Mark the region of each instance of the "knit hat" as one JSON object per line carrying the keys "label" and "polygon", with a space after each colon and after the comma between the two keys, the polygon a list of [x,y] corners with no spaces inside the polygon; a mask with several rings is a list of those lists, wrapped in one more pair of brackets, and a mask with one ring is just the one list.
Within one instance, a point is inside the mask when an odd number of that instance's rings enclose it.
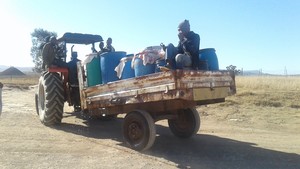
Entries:
{"label": "knit hat", "polygon": [[188,20],[186,20],[182,21],[178,26],[178,29],[185,30],[189,29],[190,25]]}

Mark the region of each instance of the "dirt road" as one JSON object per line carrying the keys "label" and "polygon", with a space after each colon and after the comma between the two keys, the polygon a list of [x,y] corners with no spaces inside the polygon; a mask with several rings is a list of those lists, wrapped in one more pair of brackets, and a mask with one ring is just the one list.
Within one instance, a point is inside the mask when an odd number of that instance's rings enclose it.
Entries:
{"label": "dirt road", "polygon": [[[208,115],[202,112],[202,107],[198,107],[201,114],[201,128],[197,135],[190,139],[180,139],[172,135],[167,126],[167,121],[160,121],[156,123],[157,131],[156,141],[151,149],[145,152],[137,152],[132,150],[123,144],[121,129],[122,125],[122,115],[113,121],[85,120],[81,118],[79,113],[73,113],[71,108],[66,106],[63,120],[61,125],[51,128],[41,124],[35,111],[34,100],[34,89],[25,90],[23,89],[5,87],[3,91],[3,110],[0,120],[0,168],[20,168],[24,169],[41,168],[70,168],[74,169],[109,168],[197,168],[212,169],[237,168],[248,169],[259,168],[266,169],[270,168],[291,169],[295,169],[300,168],[300,139],[299,130],[291,133],[284,131],[253,127],[257,124],[237,125],[238,119],[222,120],[218,119],[212,114]],[[210,108],[204,107],[205,111]]]}

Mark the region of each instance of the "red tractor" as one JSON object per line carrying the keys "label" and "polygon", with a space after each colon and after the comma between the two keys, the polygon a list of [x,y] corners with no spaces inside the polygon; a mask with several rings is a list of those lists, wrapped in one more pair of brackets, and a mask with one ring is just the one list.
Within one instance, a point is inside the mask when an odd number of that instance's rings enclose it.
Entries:
{"label": "red tractor", "polygon": [[[63,111],[64,103],[68,102],[69,106],[74,106],[75,111],[80,111],[80,100],[79,93],[78,84],[72,84],[70,81],[70,69],[67,67],[61,67],[53,65],[49,67],[46,71],[42,72],[40,79],[39,77],[38,90],[35,96],[36,110],[39,116],[41,122],[46,125],[50,125],[57,124],[61,123],[63,116]],[[58,39],[60,50],[58,55],[60,60],[66,63],[66,53],[67,44],[77,44],[92,45],[93,48],[95,43],[103,41],[102,37],[99,35],[84,34],[74,33],[65,33],[62,37]]]}

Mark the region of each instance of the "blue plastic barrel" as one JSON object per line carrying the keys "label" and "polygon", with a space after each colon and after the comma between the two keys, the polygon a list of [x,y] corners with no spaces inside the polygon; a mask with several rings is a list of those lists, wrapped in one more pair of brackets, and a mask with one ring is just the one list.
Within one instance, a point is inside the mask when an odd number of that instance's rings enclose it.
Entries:
{"label": "blue plastic barrel", "polygon": [[119,79],[115,70],[115,69],[118,65],[120,62],[121,58],[122,58],[126,56],[126,52],[123,52],[120,51],[116,52],[107,52],[100,55],[100,61],[102,77],[102,83],[105,84],[109,82],[115,81],[119,80]]}
{"label": "blue plastic barrel", "polygon": [[149,74],[155,73],[156,64],[151,64],[147,63],[146,65],[143,64],[143,60],[139,58],[135,58],[134,63],[135,78],[136,77],[137,77]]}
{"label": "blue plastic barrel", "polygon": [[201,49],[199,52],[200,68],[200,70],[209,70],[213,71],[215,70],[219,70],[218,58],[217,57],[216,52],[214,48],[207,48],[205,49]]}
{"label": "blue plastic barrel", "polygon": [[131,55],[126,55],[126,57],[123,57],[120,62],[123,62],[124,66],[123,71],[122,69],[121,79],[126,79],[135,77],[135,73],[134,70],[131,65],[133,57],[133,54],[129,54]]}
{"label": "blue plastic barrel", "polygon": [[88,63],[86,64],[87,78],[87,84],[90,88],[90,86],[94,86],[102,83],[102,78],[100,64],[100,57],[96,54],[98,53],[94,53],[87,55],[87,57],[91,57],[93,59]]}

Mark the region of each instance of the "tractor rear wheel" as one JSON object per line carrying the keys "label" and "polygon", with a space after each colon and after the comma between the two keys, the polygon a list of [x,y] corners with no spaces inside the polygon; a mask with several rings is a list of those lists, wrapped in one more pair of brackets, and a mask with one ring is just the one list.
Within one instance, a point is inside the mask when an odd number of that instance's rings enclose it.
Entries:
{"label": "tractor rear wheel", "polygon": [[48,126],[49,125],[60,124],[63,116],[64,96],[64,90],[62,80],[58,73],[54,73],[48,72],[42,75],[39,80],[38,90],[37,105],[38,109],[37,110],[40,120],[43,124]]}

